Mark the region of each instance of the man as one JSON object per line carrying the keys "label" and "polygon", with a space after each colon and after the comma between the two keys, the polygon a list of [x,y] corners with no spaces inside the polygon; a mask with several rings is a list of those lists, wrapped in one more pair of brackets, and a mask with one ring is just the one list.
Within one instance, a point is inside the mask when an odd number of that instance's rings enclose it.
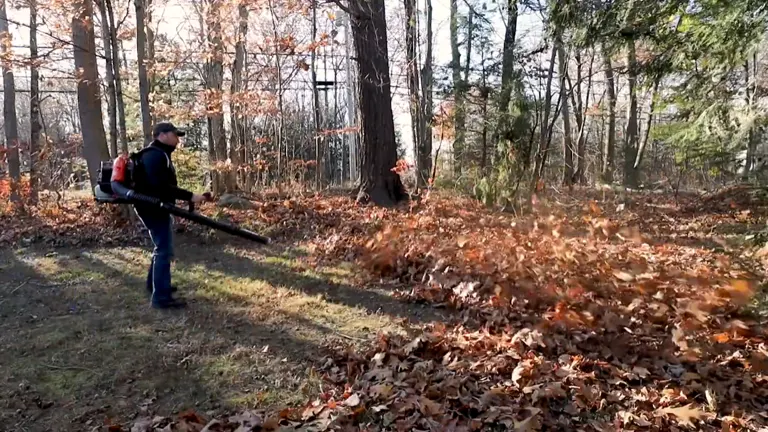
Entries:
{"label": "man", "polygon": [[[179,188],[171,156],[179,142],[179,138],[185,136],[185,132],[176,128],[172,123],[163,122],[155,125],[153,132],[153,142],[141,151],[137,163],[142,168],[136,170],[136,192],[155,197],[167,203],[174,204],[176,200],[198,203],[205,201],[207,197]],[[185,307],[186,301],[174,298],[172,294],[175,289],[171,284],[171,261],[173,257],[172,218],[169,213],[158,207],[143,203],[135,203],[134,207],[137,214],[149,232],[154,248],[146,283],[147,290],[151,293],[151,303],[154,308],[164,309]]]}

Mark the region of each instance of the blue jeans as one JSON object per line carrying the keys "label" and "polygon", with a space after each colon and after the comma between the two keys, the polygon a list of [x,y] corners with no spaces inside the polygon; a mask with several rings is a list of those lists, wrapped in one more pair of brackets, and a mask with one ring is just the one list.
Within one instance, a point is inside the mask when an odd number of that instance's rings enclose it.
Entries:
{"label": "blue jeans", "polygon": [[161,304],[172,299],[171,282],[171,261],[174,255],[173,246],[172,220],[171,215],[167,213],[145,212],[135,211],[149,232],[152,241],[154,245],[153,253],[147,277],[147,290],[152,291],[152,304]]}

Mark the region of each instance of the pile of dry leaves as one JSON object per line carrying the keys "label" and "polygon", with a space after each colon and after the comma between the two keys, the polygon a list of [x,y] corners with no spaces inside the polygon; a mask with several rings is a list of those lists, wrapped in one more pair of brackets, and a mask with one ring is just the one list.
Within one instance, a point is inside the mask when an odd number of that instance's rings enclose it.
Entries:
{"label": "pile of dry leaves", "polygon": [[[349,388],[339,399],[317,401],[304,417],[322,416],[337,425],[354,424],[372,430],[615,430],[638,429],[669,430],[690,427],[700,430],[757,430],[768,425],[768,348],[765,322],[746,310],[765,276],[752,273],[732,257],[683,244],[666,243],[624,224],[644,216],[630,213],[609,218],[595,202],[584,205],[578,217],[568,210],[516,219],[440,200],[387,225],[370,239],[330,238],[317,246],[319,251],[354,258],[373,274],[397,283],[402,297],[460,310],[458,322],[435,325],[411,340],[381,336],[378,345],[365,354],[344,353],[327,365],[328,378]],[[646,218],[660,216],[647,211]]]}
{"label": "pile of dry leaves", "polygon": [[0,235],[0,246],[11,244],[44,244],[58,247],[71,246],[131,244],[138,241],[140,232],[138,227],[127,224],[119,215],[121,210],[118,206],[100,205],[90,199],[72,199],[57,203],[49,202],[33,207],[17,208],[0,213],[0,226],[4,227]]}

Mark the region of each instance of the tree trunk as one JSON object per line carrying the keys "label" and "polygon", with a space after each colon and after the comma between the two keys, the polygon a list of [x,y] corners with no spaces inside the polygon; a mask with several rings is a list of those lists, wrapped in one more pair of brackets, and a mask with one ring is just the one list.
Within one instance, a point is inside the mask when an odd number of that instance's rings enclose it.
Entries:
{"label": "tree trunk", "polygon": [[[322,168],[320,163],[321,147],[321,138],[320,136],[321,126],[319,94],[317,83],[316,62],[317,52],[316,54],[316,47],[312,49],[311,56],[312,99],[313,119],[314,132],[313,135],[315,159],[315,184],[316,190],[320,190],[322,179]],[[317,35],[317,2],[313,0],[312,21],[312,41],[316,43]]]}
{"label": "tree trunk", "polygon": [[474,13],[471,8],[468,15],[467,24],[467,32],[465,53],[466,55],[463,81],[468,88],[469,85],[469,77],[471,65],[472,41],[474,30]]}
{"label": "tree trunk", "polygon": [[146,5],[145,0],[134,0],[136,13],[137,51],[139,86],[142,126],[144,137],[144,146],[152,141],[152,130],[149,100],[150,87],[148,75],[147,60],[147,45],[146,22]]}
{"label": "tree trunk", "polygon": [[432,138],[433,100],[433,36],[432,23],[433,19],[432,0],[426,0],[426,37],[425,62],[421,71],[422,81],[422,110],[420,118],[421,124],[420,129],[423,135],[417,155],[417,186],[422,187],[431,180],[431,176],[432,158],[431,159],[433,136]]}
{"label": "tree trunk", "polygon": [[29,27],[30,33],[30,137],[29,148],[30,170],[29,189],[30,187],[30,202],[35,205],[38,200],[38,179],[37,168],[38,150],[40,147],[41,127],[40,107],[39,72],[37,63],[38,59],[37,32],[37,0],[29,0],[30,16],[30,23]]}
{"label": "tree trunk", "polygon": [[574,109],[574,114],[576,121],[578,133],[577,138],[576,169],[575,180],[582,184],[586,184],[586,145],[588,133],[586,129],[587,117],[585,106],[588,107],[591,96],[592,84],[592,78],[594,59],[594,53],[591,57],[587,75],[587,79],[586,98],[583,97],[582,88],[582,59],[580,53],[577,52],[576,57],[578,65],[577,72],[576,84],[575,88],[568,77],[571,99]]}
{"label": "tree trunk", "polygon": [[232,178],[228,181],[237,186],[241,166],[245,163],[244,156],[246,128],[244,122],[244,113],[242,108],[242,104],[244,99],[241,94],[243,90],[243,72],[245,67],[246,53],[246,42],[248,27],[248,14],[247,4],[242,1],[238,5],[238,11],[239,21],[236,46],[235,47],[235,58],[232,68],[232,77],[230,89],[230,116],[231,132],[229,154],[230,159],[233,165]]}
{"label": "tree trunk", "polygon": [[638,172],[634,169],[634,165],[638,152],[638,117],[637,84],[637,65],[634,39],[630,39],[627,43],[627,55],[629,94],[629,104],[627,118],[627,125],[624,144],[624,187],[637,188],[639,183]]}
{"label": "tree trunk", "polygon": [[[508,12],[503,46],[502,57],[501,85],[497,103],[498,118],[493,133],[492,141],[496,146],[497,158],[507,157],[505,153],[509,151],[501,141],[505,141],[510,134],[512,121],[509,107],[515,79],[514,68],[517,23],[518,19],[518,7],[517,0],[507,0],[507,6]],[[525,154],[523,145],[514,142],[514,155],[516,160],[523,161],[526,166],[530,156]]]}
{"label": "tree trunk", "polygon": [[549,119],[552,109],[551,105],[552,99],[552,83],[554,75],[554,70],[557,52],[556,47],[553,47],[550,56],[549,67],[545,92],[545,98],[543,106],[543,112],[540,124],[540,128],[539,143],[534,170],[534,175],[532,179],[532,190],[535,190],[537,184],[542,175],[546,159],[546,155],[549,149],[550,126]]}
{"label": "tree trunk", "polygon": [[603,45],[601,51],[603,58],[603,63],[608,99],[608,121],[606,137],[604,144],[603,153],[604,157],[601,169],[601,179],[604,183],[608,184],[612,183],[615,159],[616,121],[616,106],[617,100],[613,68],[609,53],[605,45]]}
{"label": "tree trunk", "polygon": [[[152,27],[152,0],[144,0],[145,4],[145,9],[144,9],[146,21],[145,20],[146,40],[146,66],[148,86],[148,96],[154,92],[156,83],[155,74],[155,48],[156,36]],[[150,125],[154,125],[157,120],[155,114],[153,101],[149,101],[148,106],[149,118]]]}
{"label": "tree trunk", "polygon": [[391,170],[396,166],[397,156],[392,107],[387,38],[387,31],[384,0],[352,0],[349,4],[351,11],[353,36],[359,63],[358,74],[360,89],[359,93],[363,150],[361,160],[361,181],[358,201],[370,200],[379,206],[388,206],[407,199],[407,195],[399,175]]}
{"label": "tree trunk", "polygon": [[[5,0],[0,0],[0,36],[3,40],[2,49],[3,92],[4,98],[4,123],[5,139],[7,151],[7,160],[11,183],[11,195],[10,197],[12,202],[21,202],[21,197],[19,189],[21,179],[19,149],[18,124],[16,111],[15,84],[14,76],[10,58],[12,54],[10,51],[11,43],[10,43],[11,36],[9,31]],[[9,42],[5,43],[7,39]]]}
{"label": "tree trunk", "polygon": [[635,171],[639,170],[647,145],[649,138],[653,120],[653,112],[655,108],[655,104],[658,94],[658,90],[660,85],[661,77],[660,75],[654,78],[648,117],[647,124],[645,129],[643,138],[639,145],[633,167]]}
{"label": "tree trunk", "polygon": [[[540,167],[540,171],[536,178],[540,178],[543,177],[543,172],[546,166],[548,155],[549,157],[549,151],[554,133],[554,126],[556,122],[560,117],[559,115],[554,115],[551,120],[547,128],[548,133],[547,134],[545,145],[545,151],[543,153],[541,162]],[[558,94],[558,98],[554,106],[555,107],[554,112],[558,114],[561,110],[561,99],[559,91]]]}
{"label": "tree trunk", "polygon": [[227,146],[224,122],[222,89],[223,85],[223,58],[225,49],[223,43],[220,10],[222,0],[210,0],[209,8],[205,17],[207,31],[208,53],[210,58],[208,62],[207,85],[207,113],[209,121],[209,135],[213,150],[214,159],[212,163],[212,180],[213,192],[216,196],[230,189],[221,165],[227,158]]}
{"label": "tree trunk", "polygon": [[[425,137],[422,129],[424,122],[421,117],[423,112],[420,89],[420,84],[417,54],[418,47],[417,20],[416,0],[403,0],[405,11],[406,45],[406,59],[407,67],[408,87],[410,99],[409,103],[411,118],[411,127],[414,151],[418,161],[420,152],[424,145],[422,141]],[[420,187],[424,185],[424,180],[418,180],[422,177],[417,174],[417,181]]]}
{"label": "tree trunk", "polygon": [[563,158],[564,156],[563,169],[562,184],[566,186],[573,184],[574,175],[573,156],[573,150],[571,136],[571,130],[567,86],[567,63],[568,61],[562,40],[558,37],[555,42],[557,48],[559,60],[558,64],[560,83],[561,114],[563,123]]}
{"label": "tree trunk", "polygon": [[[283,157],[285,130],[284,99],[284,86],[282,70],[282,62],[281,55],[277,54],[275,57],[277,80],[278,123],[276,133],[276,140],[278,148],[277,159],[277,180],[280,181],[284,174],[286,162]],[[282,54],[283,49],[280,43],[280,35],[278,34],[277,19],[273,2],[270,0],[268,3],[270,12],[273,35],[273,48],[276,53]],[[321,156],[319,154],[317,162],[322,169]],[[285,157],[288,155],[286,146]]]}
{"label": "tree trunk", "polygon": [[117,123],[115,74],[114,76],[113,58],[110,39],[110,29],[106,7],[103,0],[96,3],[100,11],[102,39],[105,53],[105,64],[107,87],[108,112],[110,132],[109,136],[110,152],[113,158],[117,157],[118,153],[118,138]]}
{"label": "tree trunk", "polygon": [[76,70],[80,71],[77,84],[78,108],[82,131],[83,149],[88,168],[91,187],[93,188],[97,181],[101,161],[108,160],[110,156],[103,124],[99,86],[94,30],[93,25],[93,5],[91,0],[80,0],[74,3],[78,12],[72,19],[72,38],[74,49],[74,60]]}
{"label": "tree trunk", "polygon": [[[754,53],[751,65],[748,59],[744,64],[745,72],[745,101],[746,105],[751,112],[754,108],[754,101],[757,78],[757,53]],[[757,142],[754,131],[754,126],[750,126],[747,136],[747,148],[744,172],[742,180],[747,181],[754,166],[754,162],[757,145]],[[750,72],[750,65],[752,70]]]}
{"label": "tree trunk", "polygon": [[481,50],[481,63],[482,67],[481,76],[482,81],[481,86],[481,90],[482,104],[481,113],[483,121],[481,137],[481,154],[480,169],[483,176],[487,175],[488,153],[488,123],[487,119],[488,105],[488,101],[490,93],[490,90],[487,86],[487,81],[485,63],[485,54],[484,50]]}
{"label": "tree trunk", "polygon": [[122,153],[128,153],[128,148],[127,131],[124,100],[121,75],[120,48],[117,37],[114,13],[112,5],[112,0],[103,0],[107,10],[107,14],[109,33],[109,38],[111,46],[112,62],[114,75],[117,110],[119,130],[120,148]]}
{"label": "tree trunk", "polygon": [[464,101],[465,85],[461,76],[461,56],[459,51],[458,36],[458,19],[459,21],[457,0],[450,0],[450,39],[452,58],[451,65],[453,82],[454,104],[454,142],[453,147],[454,169],[454,173],[457,178],[461,176],[462,172],[465,141],[465,107]]}

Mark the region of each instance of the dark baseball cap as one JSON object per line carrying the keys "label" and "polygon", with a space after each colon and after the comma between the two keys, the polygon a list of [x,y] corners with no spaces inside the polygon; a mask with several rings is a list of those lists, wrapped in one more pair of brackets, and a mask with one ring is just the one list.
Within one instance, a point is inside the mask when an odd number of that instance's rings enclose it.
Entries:
{"label": "dark baseball cap", "polygon": [[185,136],[185,131],[179,129],[170,122],[161,122],[154,125],[153,136],[154,138],[158,137],[160,134],[165,133],[172,132],[176,134],[177,136],[181,137]]}

